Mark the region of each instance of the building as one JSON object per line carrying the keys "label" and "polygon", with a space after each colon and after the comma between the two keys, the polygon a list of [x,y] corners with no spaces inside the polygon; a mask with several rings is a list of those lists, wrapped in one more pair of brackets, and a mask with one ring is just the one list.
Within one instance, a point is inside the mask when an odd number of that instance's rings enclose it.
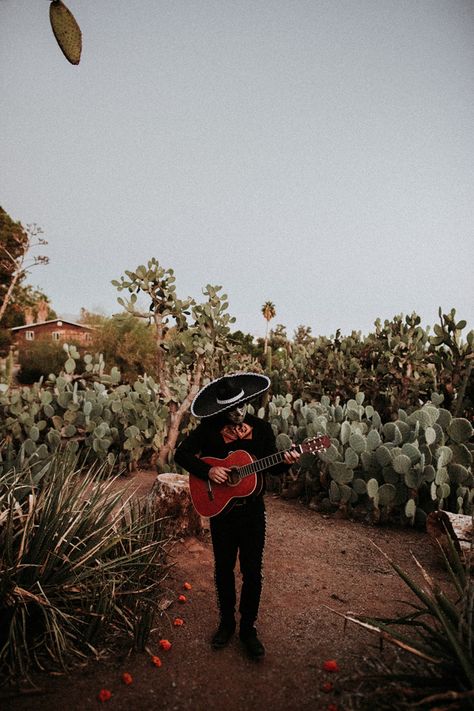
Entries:
{"label": "building", "polygon": [[45,341],[65,343],[73,343],[86,349],[92,341],[92,336],[94,331],[93,327],[57,318],[52,320],[30,323],[10,329],[13,336],[13,348],[20,350],[27,350],[29,345],[39,340]]}

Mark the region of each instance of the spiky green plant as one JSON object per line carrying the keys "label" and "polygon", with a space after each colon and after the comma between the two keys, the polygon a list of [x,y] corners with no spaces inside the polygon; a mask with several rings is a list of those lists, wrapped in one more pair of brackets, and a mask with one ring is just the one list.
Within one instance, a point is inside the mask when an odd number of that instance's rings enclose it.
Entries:
{"label": "spiky green plant", "polygon": [[412,608],[408,614],[392,618],[378,618],[349,614],[343,615],[345,619],[379,635],[380,639],[390,642],[409,654],[417,662],[407,661],[404,669],[383,666],[383,662],[377,664],[379,687],[397,686],[398,699],[396,708],[447,709],[474,709],[474,583],[470,568],[470,557],[462,558],[452,543],[448,554],[440,547],[448,573],[448,584],[445,591],[413,555],[415,561],[425,584],[420,584],[382,551],[390,565],[413,593],[416,601],[408,604]]}
{"label": "spiky green plant", "polygon": [[29,469],[11,469],[0,481],[0,678],[7,679],[27,677],[32,668],[66,667],[74,657],[97,653],[98,646],[106,647],[110,632],[126,632],[138,647],[144,647],[153,622],[152,608],[167,571],[165,543],[160,534],[160,525],[149,505],[113,489],[113,480],[103,483],[100,468],[83,469],[71,455],[57,454],[33,475]]}

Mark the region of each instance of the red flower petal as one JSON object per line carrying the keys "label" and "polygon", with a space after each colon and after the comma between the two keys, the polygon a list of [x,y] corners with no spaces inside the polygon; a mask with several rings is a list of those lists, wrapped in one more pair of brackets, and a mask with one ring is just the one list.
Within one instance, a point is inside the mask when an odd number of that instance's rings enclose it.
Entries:
{"label": "red flower petal", "polygon": [[132,675],[126,672],[125,671],[122,675],[122,680],[124,684],[128,685],[132,684],[133,680]]}
{"label": "red flower petal", "polygon": [[111,699],[112,694],[110,690],[106,689],[101,689],[97,697],[100,702],[103,703]]}
{"label": "red flower petal", "polygon": [[173,623],[175,627],[176,626],[181,626],[184,624],[184,620],[182,618],[176,617],[178,618],[175,618]]}
{"label": "red flower petal", "polygon": [[164,650],[167,651],[171,648],[172,644],[166,639],[161,639],[159,643],[160,647]]}
{"label": "red flower petal", "polygon": [[186,596],[182,594],[180,596],[179,594],[178,601],[181,603],[185,603],[187,600]]}
{"label": "red flower petal", "polygon": [[151,660],[153,664],[157,667],[161,667],[162,666],[162,662],[160,658],[157,656],[152,656]]}
{"label": "red flower petal", "polygon": [[339,668],[338,664],[336,660],[326,660],[323,664],[323,669],[324,671],[333,672],[338,672]]}
{"label": "red flower petal", "polygon": [[184,582],[183,587],[183,588],[187,590],[191,590],[192,589],[192,585],[188,582]]}

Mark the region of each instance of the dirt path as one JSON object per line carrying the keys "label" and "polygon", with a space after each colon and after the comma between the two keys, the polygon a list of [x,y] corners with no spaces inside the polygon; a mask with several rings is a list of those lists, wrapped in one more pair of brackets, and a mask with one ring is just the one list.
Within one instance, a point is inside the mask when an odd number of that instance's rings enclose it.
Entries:
{"label": "dirt path", "polygon": [[[408,599],[408,592],[386,561],[369,543],[369,537],[405,568],[414,571],[410,550],[435,574],[442,575],[442,568],[425,534],[414,531],[371,527],[318,514],[295,502],[290,502],[267,495],[267,542],[264,567],[265,581],[258,628],[268,653],[262,662],[251,662],[244,655],[236,638],[221,652],[212,651],[208,643],[216,622],[212,553],[208,537],[177,542],[173,550],[175,565],[168,581],[168,597],[173,601],[159,621],[150,646],[162,660],[161,668],[154,667],[146,654],[89,665],[67,676],[41,678],[43,693],[39,695],[0,701],[0,708],[14,711],[67,709],[71,711],[83,711],[100,707],[96,697],[101,688],[110,689],[112,697],[105,706],[112,711],[137,711],[144,709],[179,711],[243,711],[254,709],[261,711],[314,711],[327,708],[332,703],[342,710],[336,692],[324,693],[321,685],[327,681],[335,682],[339,676],[322,671],[324,660],[336,659],[344,676],[360,669],[367,651],[379,649],[376,639],[351,625],[344,633],[344,621],[325,606],[341,612],[354,611],[388,615],[406,608],[398,601]],[[172,648],[167,652],[159,650],[158,641],[163,638],[172,641]],[[130,687],[123,684],[120,677],[125,670],[134,677]],[[172,621],[178,616],[186,621],[179,628]],[[184,592],[188,601],[181,605],[176,598]],[[182,589],[185,580],[193,586],[189,592]]]}

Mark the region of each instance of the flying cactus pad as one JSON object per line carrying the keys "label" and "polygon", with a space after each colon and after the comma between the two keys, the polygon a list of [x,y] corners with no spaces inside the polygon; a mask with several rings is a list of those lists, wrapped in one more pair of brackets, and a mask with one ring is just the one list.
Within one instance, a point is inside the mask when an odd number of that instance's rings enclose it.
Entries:
{"label": "flying cactus pad", "polygon": [[75,65],[79,64],[81,55],[82,45],[82,34],[79,26],[70,10],[65,6],[61,0],[53,0],[50,5],[50,20],[54,35],[63,53],[69,62]]}

